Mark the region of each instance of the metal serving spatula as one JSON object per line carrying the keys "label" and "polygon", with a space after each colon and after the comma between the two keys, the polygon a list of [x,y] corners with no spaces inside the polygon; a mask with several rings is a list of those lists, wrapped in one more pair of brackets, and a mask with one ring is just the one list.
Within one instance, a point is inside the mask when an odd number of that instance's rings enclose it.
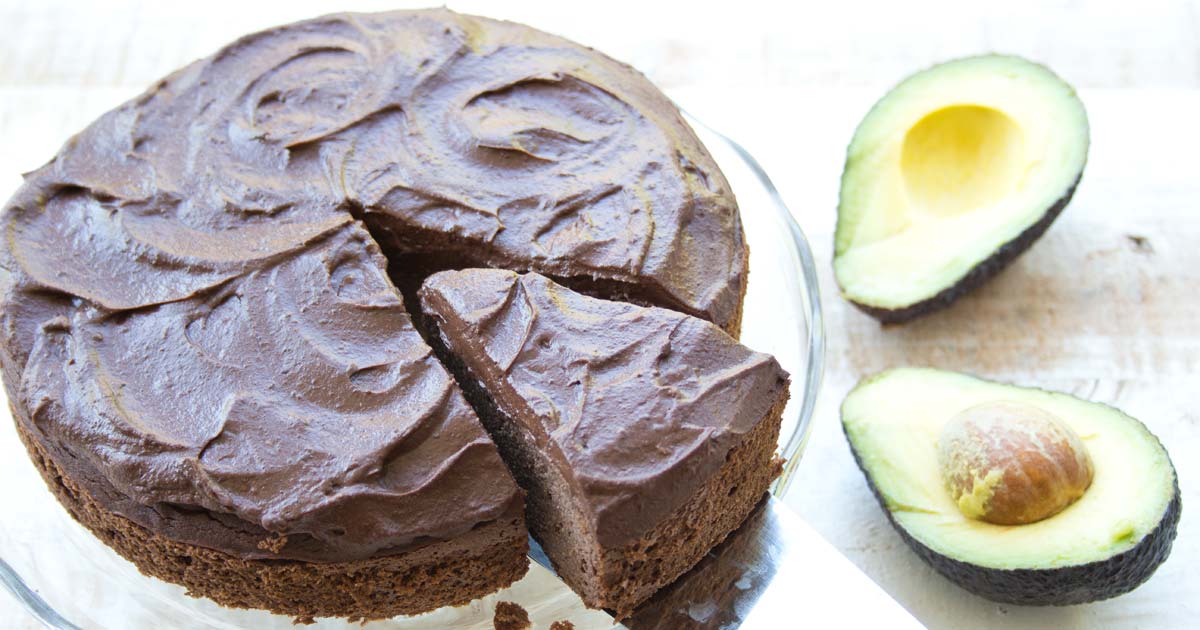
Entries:
{"label": "metal serving spatula", "polygon": [[[654,596],[622,624],[630,630],[673,629],[684,628],[711,629],[849,628],[876,627],[895,629],[924,627],[799,517],[777,499],[769,497],[760,503],[742,526],[683,577]],[[530,557],[547,568],[551,564],[537,547]]]}
{"label": "metal serving spatula", "polygon": [[807,524],[778,500],[771,497],[760,504],[740,529],[677,582],[660,592],[625,624],[632,630],[648,628],[726,628],[849,627],[922,628],[921,624]]}

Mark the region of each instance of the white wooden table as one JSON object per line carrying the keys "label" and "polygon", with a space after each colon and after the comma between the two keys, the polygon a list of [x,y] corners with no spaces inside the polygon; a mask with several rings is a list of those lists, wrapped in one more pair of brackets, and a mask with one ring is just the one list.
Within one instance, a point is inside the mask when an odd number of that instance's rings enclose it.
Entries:
{"label": "white wooden table", "polygon": [[[1200,385],[1195,377],[1200,360],[1200,3],[1185,0],[1144,2],[828,3],[785,7],[754,3],[654,3],[644,1],[591,3],[451,1],[451,8],[522,21],[575,39],[635,64],[709,124],[742,141],[764,163],[813,243],[821,268],[829,345],[828,365],[812,439],[787,501],[848,557],[931,628],[1188,627],[1200,617],[1200,526],[1189,510],[1200,504]],[[961,591],[921,564],[890,529],[849,457],[837,420],[837,405],[854,382],[865,373],[901,364],[933,365],[1024,384],[1062,389],[1119,407],[1146,422],[1173,454],[1184,496],[1184,514],[1173,556],[1150,582],[1131,594],[1105,603],[1058,609],[1030,609],[992,604]],[[992,283],[943,312],[902,327],[884,329],[839,299],[829,266],[837,189],[844,149],[857,120],[883,91],[906,74],[940,60],[992,50],[1021,54],[1048,64],[1080,89],[1092,122],[1092,152],[1077,198],[1040,243]],[[247,31],[334,10],[388,8],[425,3],[363,2],[82,2],[6,0],[0,4],[0,144],[0,194],[16,189],[19,174],[45,162],[68,135],[167,72]],[[0,594],[0,626],[34,628],[11,599]],[[854,593],[844,593],[846,607],[855,606]]]}

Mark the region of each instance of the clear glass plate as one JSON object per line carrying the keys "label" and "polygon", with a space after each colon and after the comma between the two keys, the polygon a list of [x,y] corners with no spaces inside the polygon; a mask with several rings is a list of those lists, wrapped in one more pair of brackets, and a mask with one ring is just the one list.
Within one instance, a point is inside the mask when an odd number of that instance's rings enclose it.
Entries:
{"label": "clear glass plate", "polygon": [[[197,628],[292,628],[292,618],[256,611],[226,609],[209,600],[188,597],[182,587],[145,576],[74,522],[48,492],[18,439],[5,404],[0,422],[0,477],[6,481],[5,510],[0,517],[0,580],[34,615],[50,628],[124,628],[132,630],[185,626]],[[750,250],[750,271],[741,340],[751,347],[775,355],[792,376],[791,399],[784,414],[780,450],[789,463],[771,491],[782,497],[804,448],[823,366],[823,334],[815,269],[807,241],[771,183],[752,156],[734,142],[689,117],[692,124],[721,167],[738,198]],[[318,620],[316,628],[490,628],[496,601],[515,601],[527,609],[536,628],[545,628],[554,620],[568,619],[579,629],[612,627],[612,618],[603,612],[586,610],[575,594],[554,576],[546,560],[535,550],[529,573],[513,586],[461,607],[440,609],[427,614],[359,625],[331,619]]]}

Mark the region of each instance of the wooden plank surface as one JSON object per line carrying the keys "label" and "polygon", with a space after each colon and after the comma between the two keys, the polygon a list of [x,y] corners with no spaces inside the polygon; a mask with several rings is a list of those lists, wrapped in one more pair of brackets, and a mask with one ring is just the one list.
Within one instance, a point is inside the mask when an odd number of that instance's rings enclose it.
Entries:
{"label": "wooden plank surface", "polygon": [[[855,469],[837,424],[837,404],[859,376],[897,364],[932,365],[1029,385],[1062,389],[1122,408],[1147,423],[1173,454],[1187,506],[1200,505],[1200,390],[1195,375],[1200,361],[1200,116],[1200,10],[1196,2],[1166,0],[1140,3],[827,3],[812,6],[623,2],[591,6],[554,2],[513,3],[451,2],[453,8],[523,21],[582,41],[637,65],[710,124],[743,141],[763,161],[811,239],[819,261],[829,340],[829,364],[811,443],[787,502],[930,627],[1186,627],[1200,615],[1200,581],[1190,566],[1200,560],[1200,530],[1186,507],[1174,555],[1153,580],[1130,596],[1091,606],[1038,610],[999,606],[965,594],[923,566],[890,529]],[[846,141],[858,119],[883,90],[908,72],[945,58],[989,50],[1016,52],[1047,63],[1080,88],[1092,122],[1092,153],[1077,198],[1041,241],[1009,270],[949,310],[902,327],[884,328],[849,307],[837,294],[829,264],[837,186]],[[0,190],[11,191],[20,183],[17,174],[46,161],[68,135],[163,74],[247,31],[335,9],[323,2],[30,2],[6,0],[0,7],[6,34],[0,54]],[[0,595],[0,617],[6,627],[34,627],[10,598]],[[341,2],[335,8],[377,9],[412,3]]]}

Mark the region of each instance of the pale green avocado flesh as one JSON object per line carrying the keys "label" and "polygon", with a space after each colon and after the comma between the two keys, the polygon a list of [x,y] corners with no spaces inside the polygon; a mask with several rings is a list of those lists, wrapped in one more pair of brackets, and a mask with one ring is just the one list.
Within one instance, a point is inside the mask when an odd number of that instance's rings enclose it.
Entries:
{"label": "pale green avocado flesh", "polygon": [[[996,569],[1053,569],[1108,561],[1136,547],[1149,536],[1161,534],[1170,506],[1178,519],[1178,492],[1174,469],[1164,448],[1142,423],[1113,408],[1063,394],[991,382],[952,372],[929,369],[905,368],[884,372],[864,380],[846,397],[841,410],[845,433],[864,473],[897,527],[936,555],[977,567]],[[944,485],[937,459],[937,440],[945,422],[964,409],[992,401],[1011,401],[1033,405],[1058,417],[1079,435],[1091,456],[1095,470],[1092,484],[1080,499],[1056,515],[1034,523],[1010,526],[994,525],[964,516]]]}
{"label": "pale green avocado flesh", "polygon": [[849,146],[841,184],[835,244],[834,273],[845,297],[877,314],[909,308],[942,296],[1049,213],[1061,210],[1084,169],[1089,143],[1089,126],[1084,108],[1073,89],[1045,67],[1015,57],[991,55],[950,61],[909,77],[877,102],[858,127]]}

